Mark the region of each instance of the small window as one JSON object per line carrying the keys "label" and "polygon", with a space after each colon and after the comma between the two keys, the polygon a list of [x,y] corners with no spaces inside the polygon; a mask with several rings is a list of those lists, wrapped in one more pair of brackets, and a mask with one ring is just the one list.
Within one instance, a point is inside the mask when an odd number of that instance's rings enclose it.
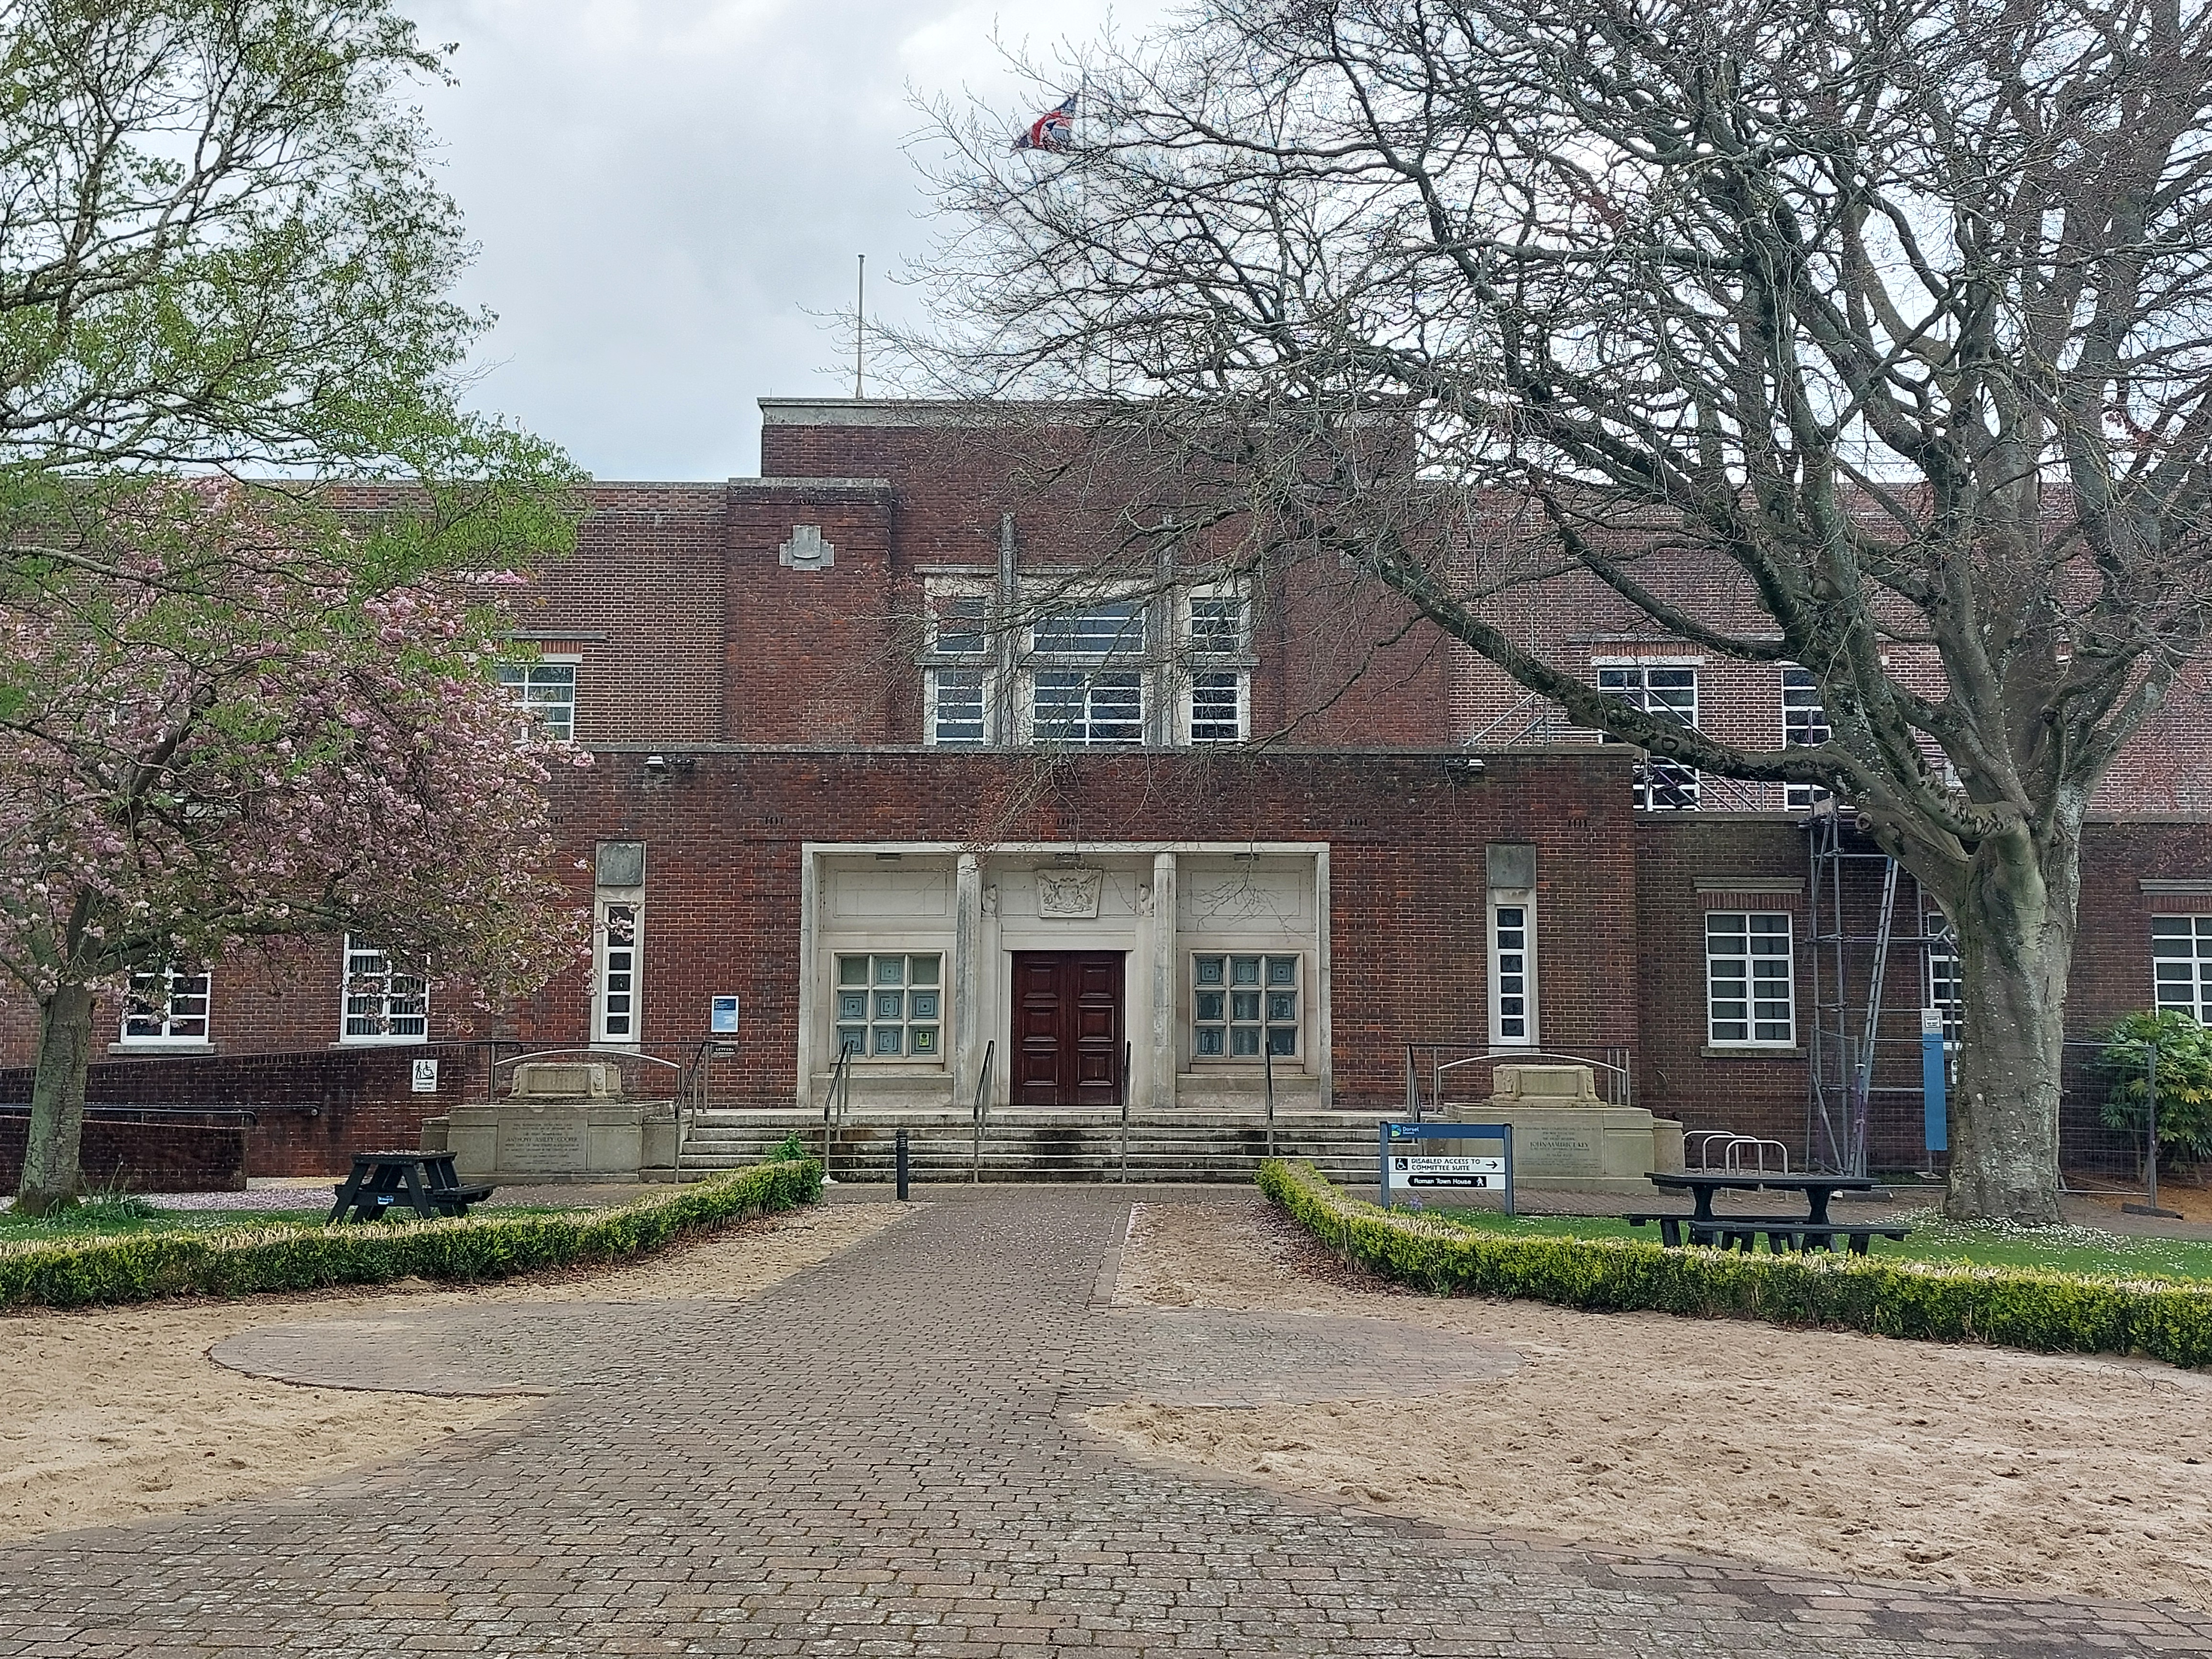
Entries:
{"label": "small window", "polygon": [[1034,677],[1033,732],[1037,743],[1085,746],[1142,743],[1144,735],[1144,677],[1137,673],[1089,673],[1070,671],[1038,671]]}
{"label": "small window", "polygon": [[941,596],[934,601],[932,645],[936,653],[946,655],[982,655],[988,646],[988,597],[981,594]]}
{"label": "small window", "polygon": [[1536,1041],[1533,907],[1522,899],[1493,902],[1491,908],[1491,989],[1492,1042],[1504,1046],[1532,1046]]}
{"label": "small window", "polygon": [[[1799,666],[1784,666],[1781,676],[1784,742],[1785,746],[1814,746],[1827,742],[1831,736],[1818,682],[1811,673]],[[1809,811],[1815,803],[1826,799],[1829,792],[1815,785],[1790,781],[1784,785],[1784,805],[1789,811]]]}
{"label": "small window", "polygon": [[1032,649],[1040,653],[1100,657],[1141,655],[1146,650],[1146,611],[1141,601],[1131,600],[1093,604],[1079,609],[1055,612],[1039,618],[1032,627]]}
{"label": "small window", "polygon": [[427,1039],[428,985],[425,977],[402,970],[383,951],[359,944],[349,935],[344,940],[342,1018],[342,1037],[348,1042],[420,1042]]}
{"label": "small window", "polygon": [[1795,1046],[1794,989],[1790,919],[1787,914],[1736,914],[1715,912],[1706,915],[1709,1038],[1711,1046]]}
{"label": "small window", "polygon": [[2154,988],[2156,1008],[2185,1012],[2202,1024],[2212,1024],[2212,915],[2154,917],[2151,921]]}
{"label": "small window", "polygon": [[597,990],[599,1041],[627,1044],[639,1040],[641,939],[641,907],[634,903],[608,902],[603,908],[599,944],[600,957]]}
{"label": "small window", "polygon": [[125,1044],[204,1043],[210,1039],[211,974],[172,968],[159,971],[134,975],[125,996],[120,1036]]}
{"label": "small window", "polygon": [[[1650,714],[1692,729],[1698,725],[1698,672],[1693,666],[1630,665],[1602,668],[1598,673],[1598,688]],[[1637,770],[1635,805],[1646,810],[1695,810],[1698,804],[1699,776],[1694,767],[1649,755]]]}
{"label": "small window", "polygon": [[1946,1048],[1955,1048],[1960,1041],[1963,1024],[1963,978],[1954,940],[1950,937],[1948,921],[1939,912],[1926,918],[1923,932],[1928,939],[1926,1006],[1942,1011]]}
{"label": "small window", "polygon": [[928,672],[928,742],[938,747],[977,747],[986,744],[987,677],[982,669],[939,668]]}
{"label": "small window", "polygon": [[1192,1052],[1195,1060],[1261,1061],[1264,1055],[1291,1059],[1299,1053],[1300,1009],[1299,958],[1294,955],[1199,955],[1193,959]]}
{"label": "small window", "polygon": [[1244,602],[1239,598],[1216,596],[1194,596],[1188,602],[1188,642],[1193,654],[1232,654],[1243,651],[1246,643]]}
{"label": "small window", "polygon": [[1193,674],[1190,687],[1189,740],[1193,744],[1241,742],[1247,737],[1247,677],[1240,672],[1208,672]]}
{"label": "small window", "polygon": [[499,682],[527,709],[538,716],[551,738],[565,742],[573,739],[575,702],[575,666],[572,664],[509,662],[498,665]]}
{"label": "small window", "polygon": [[915,1060],[934,1061],[940,1059],[943,1006],[940,954],[898,954],[895,955],[841,955],[836,957],[836,1042],[840,1051],[849,1043],[858,1060]]}

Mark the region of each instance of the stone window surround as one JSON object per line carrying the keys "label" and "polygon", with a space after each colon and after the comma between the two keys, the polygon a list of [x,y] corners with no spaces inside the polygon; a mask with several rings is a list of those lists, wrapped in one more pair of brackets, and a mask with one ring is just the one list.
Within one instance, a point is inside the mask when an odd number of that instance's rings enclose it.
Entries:
{"label": "stone window surround", "polygon": [[[1033,623],[994,630],[994,619],[1013,615],[1024,574],[1050,594],[1055,576],[1080,577],[1046,565],[1018,571],[1009,543],[996,574],[977,567],[926,567],[924,647],[918,657],[924,680],[924,744],[937,746],[937,677],[939,670],[980,676],[983,690],[983,747],[1027,747],[1036,744],[1033,675],[1039,671],[1136,673],[1140,682],[1142,738],[1138,744],[1107,747],[1205,747],[1215,743],[1247,741],[1250,735],[1253,672],[1258,663],[1251,647],[1253,605],[1246,582],[1240,577],[1211,579],[1195,568],[1188,581],[1158,592],[1141,584],[1105,581],[1085,586],[1087,599],[1103,604],[1141,598],[1144,648],[1101,654],[1038,649]],[[1194,740],[1192,675],[1236,674],[1238,737]],[[986,599],[986,632],[981,652],[946,652],[938,648],[938,610],[944,601]],[[1194,600],[1235,600],[1239,609],[1234,644],[1199,652],[1190,642]],[[1073,590],[1064,596],[1070,605],[1079,602]]]}
{"label": "stone window surround", "polygon": [[[1176,916],[1178,860],[1238,858],[1311,860],[1315,924],[1312,936],[1298,946],[1305,958],[1301,980],[1308,1005],[1301,1073],[1316,1082],[1320,1105],[1328,1106],[1333,1095],[1333,1041],[1330,984],[1329,844],[1312,842],[1003,842],[978,853],[970,842],[890,842],[801,843],[798,1030],[794,1100],[802,1109],[819,1108],[819,1078],[830,1069],[823,1004],[829,958],[847,945],[825,946],[824,860],[900,856],[939,860],[951,871],[954,886],[951,949],[946,952],[945,1062],[950,1073],[951,1103],[964,1109],[975,1097],[986,1044],[996,1039],[1000,1050],[994,1069],[993,1104],[1006,1103],[1011,1073],[1004,1054],[1007,1033],[981,1030],[985,864],[1032,864],[1072,854],[1085,860],[1152,859],[1148,897],[1151,917]],[[1176,1105],[1177,1079],[1186,1073],[1190,936],[1174,927],[1153,931],[1150,950],[1136,936],[1070,935],[1068,948],[1124,949],[1130,957],[1124,1028],[1131,1047],[1130,1099],[1139,1109],[1169,1110]],[[887,931],[886,949],[898,938]]]}

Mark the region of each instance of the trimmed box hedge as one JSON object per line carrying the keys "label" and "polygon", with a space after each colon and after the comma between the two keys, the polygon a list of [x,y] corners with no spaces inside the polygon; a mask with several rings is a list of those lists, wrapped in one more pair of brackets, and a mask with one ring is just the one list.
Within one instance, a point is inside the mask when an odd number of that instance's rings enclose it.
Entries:
{"label": "trimmed box hedge", "polygon": [[307,1227],[263,1227],[217,1235],[159,1232],[0,1245],[0,1306],[70,1307],[197,1294],[231,1297],[406,1279],[474,1281],[571,1265],[615,1261],[657,1250],[684,1234],[819,1200],[823,1167],[815,1160],[778,1160],[614,1208],[568,1214],[504,1215],[494,1212],[463,1218]]}
{"label": "trimmed box hedge", "polygon": [[2037,1351],[2139,1353],[2186,1368],[2212,1367],[2212,1288],[2156,1280],[2118,1280],[2041,1270],[1953,1266],[1828,1254],[1760,1255],[1627,1240],[1488,1237],[1389,1212],[1344,1195],[1309,1164],[1267,1160],[1257,1178],[1263,1192],[1317,1239],[1376,1273],[1438,1294],[1486,1294],[1598,1310],[1654,1310],[1692,1316],[1745,1318],[1925,1340],[1981,1342]]}

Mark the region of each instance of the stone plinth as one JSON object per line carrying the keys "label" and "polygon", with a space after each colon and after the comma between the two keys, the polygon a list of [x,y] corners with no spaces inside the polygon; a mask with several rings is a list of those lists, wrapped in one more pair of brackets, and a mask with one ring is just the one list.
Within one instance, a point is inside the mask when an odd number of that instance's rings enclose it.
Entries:
{"label": "stone plinth", "polygon": [[424,1124],[424,1149],[450,1152],[461,1181],[515,1184],[635,1180],[674,1181],[678,1142],[677,1108],[673,1101],[641,1102],[615,1099],[545,1100],[541,1098],[456,1107],[445,1116]]}
{"label": "stone plinth", "polygon": [[1655,1171],[1678,1171],[1683,1168],[1683,1127],[1678,1121],[1662,1119],[1644,1109],[1610,1105],[1596,1094],[1589,1066],[1532,1065],[1497,1066],[1491,1100],[1453,1108],[1457,1121],[1511,1124],[1513,1129],[1514,1177],[1517,1187],[1606,1192],[1646,1196],[1655,1192],[1644,1177]]}

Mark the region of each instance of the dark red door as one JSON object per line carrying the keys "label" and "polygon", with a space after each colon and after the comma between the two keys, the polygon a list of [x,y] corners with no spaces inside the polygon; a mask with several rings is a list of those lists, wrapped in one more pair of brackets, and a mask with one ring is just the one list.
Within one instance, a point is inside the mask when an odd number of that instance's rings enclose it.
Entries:
{"label": "dark red door", "polygon": [[1120,952],[1016,952],[1013,958],[1013,1104],[1112,1108],[1119,1104],[1123,1056],[1122,1007],[1126,957]]}

